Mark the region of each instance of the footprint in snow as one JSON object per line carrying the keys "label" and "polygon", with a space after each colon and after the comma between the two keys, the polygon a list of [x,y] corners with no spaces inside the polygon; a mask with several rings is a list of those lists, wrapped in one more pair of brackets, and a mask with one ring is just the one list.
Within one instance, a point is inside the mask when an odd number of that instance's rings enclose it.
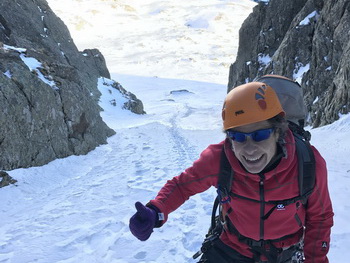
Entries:
{"label": "footprint in snow", "polygon": [[202,200],[208,202],[214,202],[214,201],[216,197],[216,196],[210,193],[204,193],[200,195]]}
{"label": "footprint in snow", "polygon": [[196,203],[195,200],[190,200],[188,201],[181,207],[185,210],[191,210],[195,208],[196,207]]}
{"label": "footprint in snow", "polygon": [[202,237],[197,234],[191,233],[193,232],[188,232],[187,234],[186,232],[184,238],[182,238],[182,243],[183,243],[185,248],[190,251],[196,251],[201,247],[202,241]]}
{"label": "footprint in snow", "polygon": [[142,149],[143,150],[150,150],[152,148],[150,146],[146,145],[144,145]]}
{"label": "footprint in snow", "polygon": [[143,251],[139,252],[133,256],[135,257],[133,258],[141,260],[146,258],[147,254],[147,252]]}

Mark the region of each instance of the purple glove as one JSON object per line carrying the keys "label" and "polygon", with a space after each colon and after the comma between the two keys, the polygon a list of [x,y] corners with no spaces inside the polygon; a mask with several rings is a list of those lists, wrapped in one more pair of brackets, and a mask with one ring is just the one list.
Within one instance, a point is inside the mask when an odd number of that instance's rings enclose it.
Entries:
{"label": "purple glove", "polygon": [[150,208],[145,206],[141,203],[136,201],[135,206],[135,207],[137,211],[130,219],[129,226],[130,230],[134,236],[138,238],[139,240],[144,241],[148,239],[153,231],[154,226],[155,227],[157,219],[157,215],[156,211]]}

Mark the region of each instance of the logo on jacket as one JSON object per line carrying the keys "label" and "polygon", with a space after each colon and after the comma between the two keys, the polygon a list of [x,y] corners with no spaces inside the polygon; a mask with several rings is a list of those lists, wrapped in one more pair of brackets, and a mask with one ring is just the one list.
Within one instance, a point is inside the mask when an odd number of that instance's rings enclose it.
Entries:
{"label": "logo on jacket", "polygon": [[277,208],[278,211],[285,210],[285,206],[283,204],[279,204],[278,203]]}

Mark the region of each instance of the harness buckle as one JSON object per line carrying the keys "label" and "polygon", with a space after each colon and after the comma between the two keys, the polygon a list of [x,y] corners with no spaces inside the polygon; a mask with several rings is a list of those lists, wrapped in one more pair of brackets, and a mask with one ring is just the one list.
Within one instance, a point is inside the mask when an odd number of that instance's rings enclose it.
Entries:
{"label": "harness buckle", "polygon": [[265,240],[261,240],[257,241],[252,239],[247,239],[245,243],[249,246],[252,247],[264,247],[266,245],[266,241]]}
{"label": "harness buckle", "polygon": [[225,188],[221,188],[220,185],[217,189],[217,192],[220,204],[222,204],[227,203],[231,201],[231,198],[229,194]]}

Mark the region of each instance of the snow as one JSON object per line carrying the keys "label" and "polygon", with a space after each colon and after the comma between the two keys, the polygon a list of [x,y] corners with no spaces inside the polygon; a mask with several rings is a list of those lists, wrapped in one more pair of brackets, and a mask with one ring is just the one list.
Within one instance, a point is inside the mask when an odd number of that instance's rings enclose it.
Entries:
{"label": "snow", "polygon": [[99,49],[107,60],[109,71],[124,74],[193,80],[197,80],[226,84],[230,64],[234,62],[238,47],[238,32],[241,24],[257,3],[249,0],[217,0],[205,1],[199,0],[187,1],[183,0],[176,2],[169,0],[120,0],[116,1],[110,0],[103,1],[99,0],[48,0],[49,4],[60,17],[68,24],[72,36],[80,51],[94,47]]}
{"label": "snow", "polygon": [[301,84],[302,82],[302,80],[304,73],[308,72],[310,68],[310,64],[308,63],[305,65],[304,65],[301,63],[297,63],[296,65],[296,69],[294,71],[293,75],[293,79],[297,81],[297,82]]}
{"label": "snow", "polygon": [[10,71],[8,70],[2,74],[6,75],[5,76],[11,79],[12,77],[12,75]]}
{"label": "snow", "polygon": [[253,0],[256,2],[261,2],[267,4],[268,4],[270,0]]}
{"label": "snow", "polygon": [[299,24],[299,26],[304,26],[310,24],[312,18],[315,17],[317,18],[318,14],[317,11],[314,11],[312,12],[303,19]]}
{"label": "snow", "polygon": [[[73,263],[196,262],[190,258],[198,250],[210,223],[211,206],[215,196],[215,188],[193,197],[169,216],[169,220],[161,229],[156,229],[148,241],[142,242],[133,237],[128,228],[129,219],[135,211],[134,204],[137,200],[146,203],[155,196],[164,183],[190,165],[208,144],[221,141],[224,136],[221,130],[221,109],[226,90],[228,71],[227,63],[233,63],[238,42],[238,28],[255,3],[248,1],[213,1],[204,4],[200,1],[169,1],[146,0],[141,2],[134,0],[107,1],[89,0],[48,0],[49,4],[67,24],[79,49],[99,47],[105,57],[113,79],[118,81],[124,88],[136,94],[143,102],[147,115],[136,115],[122,108],[124,97],[111,87],[112,80],[100,78],[97,85],[102,94],[100,104],[103,109],[101,116],[116,134],[108,139],[108,144],[100,146],[86,155],[55,160],[44,166],[8,171],[11,176],[18,180],[17,184],[0,189],[1,199],[0,262],[9,263]],[[312,130],[312,141],[327,161],[329,173],[329,186],[335,212],[335,225],[332,230],[332,242],[329,256],[330,262],[347,263],[350,256],[347,246],[350,242],[349,210],[350,164],[347,157],[350,150],[350,115],[342,115],[336,123]],[[207,19],[208,28],[203,22],[195,24],[202,27],[187,27],[186,23],[200,18]],[[213,32],[209,27],[220,21],[223,31]],[[217,12],[217,16],[209,16],[209,12]]]}
{"label": "snow", "polygon": [[263,66],[265,66],[271,62],[271,58],[268,54],[264,54],[260,53],[258,56],[258,62]]}
{"label": "snow", "polygon": [[35,71],[38,76],[38,78],[46,84],[50,86],[54,89],[58,89],[53,80],[48,79],[48,77],[52,78],[52,77],[49,76],[47,77],[42,74],[40,70],[38,69],[43,68],[41,63],[36,59],[31,57],[28,57],[23,53],[19,56],[29,69],[31,71]]}
{"label": "snow", "polygon": [[26,52],[26,49],[24,48],[20,48],[11,46],[4,44],[3,47],[5,50],[12,50],[16,51],[20,53]]}
{"label": "snow", "polygon": [[[17,47],[6,45],[4,43],[3,48],[5,50],[12,50],[16,51],[21,54],[20,55],[21,60],[23,61],[30,71],[34,71],[37,74],[38,78],[46,84],[50,86],[54,89],[58,89],[54,81],[53,81],[51,76],[45,76],[41,73],[40,69],[44,67],[43,66],[37,59],[30,57],[29,57],[24,53],[26,53],[26,49],[25,48]],[[13,77],[12,76],[11,74],[8,70],[3,74],[9,78]]]}

